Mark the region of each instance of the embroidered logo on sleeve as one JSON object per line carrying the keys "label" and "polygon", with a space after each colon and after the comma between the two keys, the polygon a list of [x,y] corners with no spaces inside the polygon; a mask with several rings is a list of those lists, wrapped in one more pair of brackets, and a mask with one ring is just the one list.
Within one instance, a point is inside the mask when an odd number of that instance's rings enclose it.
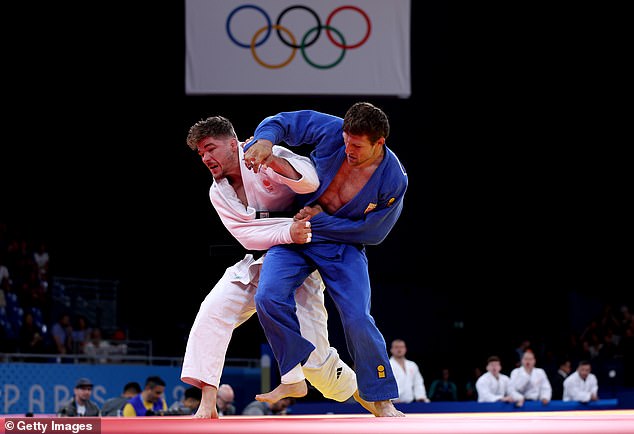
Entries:
{"label": "embroidered logo on sleeve", "polygon": [[364,212],[364,214],[366,214],[373,210],[377,207],[377,204],[375,203],[369,203]]}
{"label": "embroidered logo on sleeve", "polygon": [[388,207],[392,206],[396,199],[393,197],[391,198],[390,198],[387,204]]}
{"label": "embroidered logo on sleeve", "polygon": [[378,378],[385,378],[386,376],[385,371],[385,367],[382,365],[378,365],[377,368],[377,372]]}

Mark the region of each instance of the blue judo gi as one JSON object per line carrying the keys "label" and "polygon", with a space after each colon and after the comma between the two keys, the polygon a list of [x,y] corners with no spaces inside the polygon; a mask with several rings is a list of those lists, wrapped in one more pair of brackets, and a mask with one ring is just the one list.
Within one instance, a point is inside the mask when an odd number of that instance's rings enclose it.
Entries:
{"label": "blue judo gi", "polygon": [[[406,172],[395,154],[385,146],[385,156],[368,182],[356,196],[332,215],[322,212],[311,218],[312,242],[305,244],[287,244],[274,246],[268,250],[262,267],[255,301],[259,319],[283,376],[299,363],[304,363],[315,347],[301,336],[299,324],[295,311],[294,291],[313,270],[318,269],[340,314],[348,349],[354,364],[360,396],[367,401],[377,401],[398,398],[398,388],[391,369],[384,339],[370,313],[371,291],[365,245],[373,245],[381,243],[393,227],[401,213],[408,180]],[[264,119],[254,132],[254,140],[265,139],[277,144],[283,141],[290,146],[314,145],[310,156],[316,167],[321,186],[316,192],[297,198],[302,205],[315,203],[330,183],[346,158],[342,118],[310,110],[284,112]]]}

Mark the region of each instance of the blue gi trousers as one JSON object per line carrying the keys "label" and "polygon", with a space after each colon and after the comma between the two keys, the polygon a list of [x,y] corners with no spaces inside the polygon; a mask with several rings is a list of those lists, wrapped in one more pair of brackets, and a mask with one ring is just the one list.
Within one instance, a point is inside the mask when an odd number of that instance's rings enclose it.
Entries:
{"label": "blue gi trousers", "polygon": [[371,295],[367,258],[364,247],[359,245],[323,242],[319,243],[277,245],[269,249],[264,260],[255,299],[258,317],[283,375],[300,363],[305,363],[315,346],[301,336],[299,324],[296,314],[294,297],[295,291],[310,273],[318,269],[329,293],[339,311],[348,349],[354,364],[360,396],[367,401],[378,401],[398,398],[398,388],[389,361],[385,341],[370,313]]}

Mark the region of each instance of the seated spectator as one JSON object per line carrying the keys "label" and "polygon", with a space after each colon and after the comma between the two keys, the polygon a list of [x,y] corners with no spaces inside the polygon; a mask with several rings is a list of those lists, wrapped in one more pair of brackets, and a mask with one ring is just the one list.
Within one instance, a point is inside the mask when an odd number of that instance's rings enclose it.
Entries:
{"label": "seated spectator", "polygon": [[473,367],[469,376],[465,381],[463,390],[464,394],[461,400],[466,401],[477,401],[478,397],[477,390],[475,386],[477,379],[481,377],[483,373],[481,368],[478,366]]}
{"label": "seated spectator", "polygon": [[76,315],[72,331],[72,336],[74,348],[74,352],[78,354],[83,354],[86,343],[89,341],[92,329],[88,323],[87,318],[83,315]]}
{"label": "seated spectator", "polygon": [[90,332],[90,337],[83,348],[84,353],[89,356],[93,357],[93,361],[104,364],[108,362],[108,355],[112,352],[113,348],[107,340],[103,340],[102,337],[101,328],[95,327]]}
{"label": "seated spectator", "polygon": [[74,390],[74,395],[72,399],[61,407],[57,412],[57,417],[96,417],[100,416],[100,410],[97,404],[90,399],[92,394],[93,384],[88,378],[80,378],[76,383]]}
{"label": "seated spectator", "polygon": [[283,415],[287,414],[288,408],[295,403],[295,398],[287,397],[279,400],[272,404],[268,402],[264,402],[255,400],[248,404],[243,411],[241,415],[253,415],[257,416],[274,415]]}
{"label": "seated spectator", "polygon": [[546,373],[544,369],[536,367],[536,359],[532,350],[528,349],[524,353],[521,360],[521,365],[511,371],[509,384],[510,388],[510,393],[518,408],[524,405],[525,400],[531,400],[540,401],[545,405],[550,402],[552,395],[552,389]]}
{"label": "seated spectator", "polygon": [[31,312],[25,311],[23,322],[19,332],[19,349],[21,353],[38,354],[42,354],[47,352],[45,341],[43,334],[42,328],[36,325],[33,314]]}
{"label": "seated spectator", "polygon": [[512,402],[513,400],[509,392],[509,386],[510,378],[501,372],[501,361],[499,357],[494,355],[487,359],[486,372],[477,379],[475,385],[477,392],[477,402]]}
{"label": "seated spectator", "polygon": [[429,398],[433,401],[458,401],[458,389],[456,383],[450,379],[450,372],[448,368],[443,368],[441,372],[441,378],[434,380],[430,386]]}
{"label": "seated spectator", "polygon": [[236,415],[236,410],[234,404],[235,396],[233,388],[228,384],[221,384],[218,389],[216,403],[216,405],[219,416],[232,415]]}
{"label": "seated spectator", "polygon": [[141,393],[141,385],[137,382],[129,382],[124,386],[122,394],[120,396],[111,398],[104,402],[101,411],[101,416],[116,416],[120,417],[123,416],[123,407],[133,397]]}
{"label": "seated spectator", "polygon": [[162,378],[158,376],[149,376],[146,381],[143,391],[129,400],[123,407],[123,417],[151,416],[164,414],[168,408],[166,402],[163,397],[166,384]]}
{"label": "seated spectator", "polygon": [[51,335],[52,335],[55,347],[55,352],[58,354],[72,354],[74,345],[73,336],[73,331],[70,314],[66,313],[61,313],[57,321],[53,325],[51,329]]}
{"label": "seated spectator", "polygon": [[200,404],[202,397],[202,390],[196,387],[191,386],[186,389],[183,396],[181,400],[175,402],[170,406],[168,411],[170,414],[181,415],[188,415],[195,414]]}
{"label": "seated spectator", "polygon": [[404,340],[400,339],[396,339],[392,341],[390,349],[391,354],[390,361],[393,373],[397,383],[399,395],[393,402],[397,403],[410,403],[414,401],[423,402],[430,402],[427,396],[423,378],[417,363],[406,358],[407,348]]}
{"label": "seated spectator", "polygon": [[577,370],[565,379],[563,385],[563,401],[577,401],[585,403],[598,400],[598,381],[596,376],[591,371],[591,362],[584,360],[579,362]]}
{"label": "seated spectator", "polygon": [[128,349],[126,333],[120,329],[116,329],[112,334],[110,341],[111,348],[110,346],[109,352],[111,356],[109,360],[111,362],[121,361],[121,357],[117,357],[120,355],[125,355],[128,353]]}
{"label": "seated spectator", "polygon": [[548,378],[551,383],[552,391],[552,400],[563,400],[563,383],[565,379],[569,376],[572,370],[572,364],[569,358],[564,358],[559,364],[557,372],[553,374]]}

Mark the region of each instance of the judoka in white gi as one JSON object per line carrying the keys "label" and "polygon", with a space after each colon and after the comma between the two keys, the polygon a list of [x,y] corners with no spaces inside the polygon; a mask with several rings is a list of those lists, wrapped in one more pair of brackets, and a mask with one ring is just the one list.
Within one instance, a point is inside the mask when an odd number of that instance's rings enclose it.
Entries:
{"label": "judoka in white gi", "polygon": [[585,359],[579,362],[577,370],[566,378],[563,383],[563,401],[578,401],[583,403],[598,400],[598,379],[591,371],[591,363]]}
{"label": "judoka in white gi", "polygon": [[[246,168],[243,159],[243,150],[230,121],[221,116],[214,116],[198,122],[191,127],[187,139],[187,145],[198,153],[214,178],[210,191],[211,201],[226,228],[247,250],[265,250],[276,244],[306,243],[311,241],[310,223],[303,221],[293,221],[293,217],[261,218],[267,212],[294,211],[294,195],[314,192],[320,186],[317,174],[309,158],[298,155],[277,145],[270,160],[256,173]],[[234,329],[251,317],[255,312],[254,296],[257,286],[263,257],[256,259],[248,253],[241,261],[229,267],[202,303],[189,335],[181,373],[181,381],[203,389],[203,400],[195,416],[201,418],[218,418],[215,403],[227,349]],[[374,407],[358,396],[355,372],[341,360],[336,349],[329,345],[327,326],[327,314],[324,304],[324,284],[316,271],[311,274],[296,292],[297,314],[302,335],[316,347],[303,368],[307,380],[326,397],[338,401],[346,401],[352,396],[376,416]]]}

